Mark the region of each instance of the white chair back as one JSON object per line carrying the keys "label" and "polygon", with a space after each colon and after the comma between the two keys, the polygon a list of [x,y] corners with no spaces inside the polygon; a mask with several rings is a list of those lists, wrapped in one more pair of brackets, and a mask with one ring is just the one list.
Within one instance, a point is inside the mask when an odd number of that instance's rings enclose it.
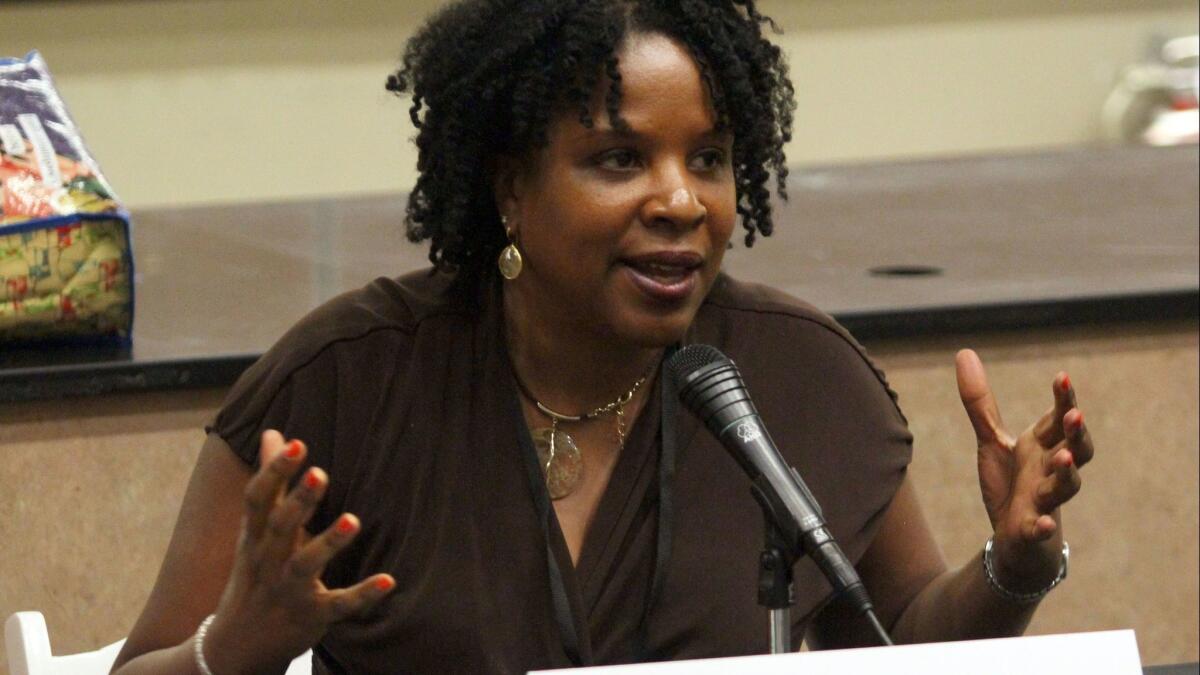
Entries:
{"label": "white chair back", "polygon": [[5,630],[10,675],[76,675],[107,674],[123,644],[122,640],[95,651],[58,657],[52,655],[48,632],[43,615],[39,612],[17,612],[7,620]]}

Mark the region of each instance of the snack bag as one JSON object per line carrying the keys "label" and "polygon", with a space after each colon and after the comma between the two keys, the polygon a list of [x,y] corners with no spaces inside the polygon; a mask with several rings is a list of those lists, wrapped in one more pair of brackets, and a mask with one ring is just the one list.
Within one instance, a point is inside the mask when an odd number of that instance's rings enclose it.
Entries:
{"label": "snack bag", "polygon": [[0,58],[0,345],[16,342],[129,342],[133,313],[133,268],[129,218],[84,144],[53,83],[44,59],[35,51],[23,58]]}

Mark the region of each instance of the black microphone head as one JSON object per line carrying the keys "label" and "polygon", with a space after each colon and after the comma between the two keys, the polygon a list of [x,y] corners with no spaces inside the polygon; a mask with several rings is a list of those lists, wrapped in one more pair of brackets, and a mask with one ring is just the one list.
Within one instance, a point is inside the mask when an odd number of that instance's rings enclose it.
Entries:
{"label": "black microphone head", "polygon": [[734,363],[713,346],[698,344],[687,346],[675,354],[666,364],[666,368],[683,405],[695,414],[718,437],[730,422],[750,414],[757,414],[744,387],[740,373]]}
{"label": "black microphone head", "polygon": [[710,345],[694,344],[682,348],[671,357],[665,365],[666,369],[675,385],[677,391],[681,391],[688,377],[705,366],[729,360],[724,354]]}

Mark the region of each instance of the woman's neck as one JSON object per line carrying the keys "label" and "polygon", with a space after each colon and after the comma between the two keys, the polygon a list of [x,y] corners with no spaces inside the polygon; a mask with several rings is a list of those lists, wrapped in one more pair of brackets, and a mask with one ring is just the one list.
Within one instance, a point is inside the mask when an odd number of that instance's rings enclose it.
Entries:
{"label": "woman's neck", "polygon": [[504,318],[510,357],[517,376],[532,396],[545,405],[564,414],[581,414],[605,405],[629,391],[640,378],[647,376],[647,384],[653,378],[653,371],[663,352],[663,348],[632,345],[580,328],[578,322],[557,316],[542,316],[531,303],[524,302],[506,287],[504,294]]}

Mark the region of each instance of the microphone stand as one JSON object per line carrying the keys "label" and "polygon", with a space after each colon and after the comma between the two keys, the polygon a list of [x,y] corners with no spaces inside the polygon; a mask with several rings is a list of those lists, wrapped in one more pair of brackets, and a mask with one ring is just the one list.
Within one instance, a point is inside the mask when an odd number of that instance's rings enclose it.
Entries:
{"label": "microphone stand", "polygon": [[759,559],[758,603],[768,610],[770,618],[770,654],[789,653],[793,651],[791,636],[791,608],[795,604],[793,567],[804,554],[803,546],[791,518],[780,519],[764,479],[760,477],[751,486],[751,493],[761,507],[764,523],[764,547]]}
{"label": "microphone stand", "polygon": [[[788,516],[780,517],[765,478],[761,476],[751,484],[751,493],[760,506],[764,520],[764,547],[759,560],[758,603],[770,612],[770,654],[789,653],[793,651],[791,637],[791,608],[795,604],[793,566],[806,552],[805,539],[800,532],[795,519]],[[860,599],[857,604],[883,645],[890,646],[894,643],[875,615],[862,584],[858,582],[856,594]],[[822,526],[817,545],[836,545]],[[814,556],[814,560],[826,573],[826,578],[831,578],[821,559]]]}
{"label": "microphone stand", "polygon": [[758,603],[770,612],[770,654],[780,654],[793,652],[791,641],[791,608],[795,602],[793,578],[793,567],[797,559],[783,534],[764,509],[765,536],[764,547],[759,560]]}

